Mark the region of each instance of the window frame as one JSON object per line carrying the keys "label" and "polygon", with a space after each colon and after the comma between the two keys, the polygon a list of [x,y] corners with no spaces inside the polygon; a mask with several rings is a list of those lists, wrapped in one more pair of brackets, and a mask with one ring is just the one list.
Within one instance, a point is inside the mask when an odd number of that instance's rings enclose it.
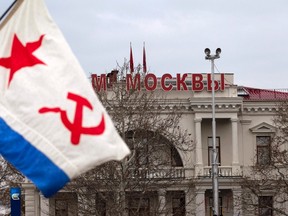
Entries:
{"label": "window frame", "polygon": [[[273,206],[274,202],[273,200],[273,196],[258,196],[258,215],[261,216],[273,216]],[[268,209],[268,212],[264,212],[262,211],[267,211]],[[261,201],[262,198],[262,203]]]}
{"label": "window frame", "polygon": [[151,206],[150,202],[151,202],[149,197],[140,197],[142,198],[136,197],[132,197],[129,199],[128,210],[128,215],[131,216],[139,215],[142,216],[142,215],[149,216],[150,214],[150,210]]}
{"label": "window frame", "polygon": [[[263,135],[256,135],[256,161],[257,165],[267,165],[271,164],[271,143],[272,139],[271,135],[266,135],[267,134]],[[269,138],[269,140],[268,142],[263,144],[263,143],[258,142],[258,138]],[[269,153],[264,153],[264,154],[268,154],[268,161],[260,162],[264,159],[260,157],[263,157],[263,152],[266,151]],[[263,151],[263,148],[265,150]]]}

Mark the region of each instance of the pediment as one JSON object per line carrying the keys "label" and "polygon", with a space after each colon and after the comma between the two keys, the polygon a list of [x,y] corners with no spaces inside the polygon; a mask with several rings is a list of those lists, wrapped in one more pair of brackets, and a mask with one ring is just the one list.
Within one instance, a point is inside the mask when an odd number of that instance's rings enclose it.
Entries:
{"label": "pediment", "polygon": [[275,133],[276,131],[276,127],[265,122],[263,122],[251,128],[250,129],[251,132],[254,133]]}

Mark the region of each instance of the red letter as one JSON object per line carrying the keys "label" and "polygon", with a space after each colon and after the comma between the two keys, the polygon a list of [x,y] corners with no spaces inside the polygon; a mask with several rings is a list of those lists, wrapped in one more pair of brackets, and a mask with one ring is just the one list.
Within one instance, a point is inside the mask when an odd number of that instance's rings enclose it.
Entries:
{"label": "red letter", "polygon": [[203,75],[201,74],[192,74],[192,90],[195,91],[203,91],[204,87],[203,80]]}
{"label": "red letter", "polygon": [[92,74],[91,77],[92,81],[92,85],[93,89],[97,90],[98,92],[101,91],[101,87],[105,92],[107,88],[106,80],[106,76],[105,74],[101,74],[100,76],[95,75],[97,74]]}
{"label": "red letter", "polygon": [[224,74],[220,74],[221,78],[221,81],[220,90],[223,91],[225,90],[225,79]]}
{"label": "red letter", "polygon": [[[207,74],[207,91],[212,91],[212,81],[211,74]],[[219,84],[217,80],[214,80],[214,91],[217,91],[219,88]]]}
{"label": "red letter", "polygon": [[166,78],[171,79],[172,79],[172,75],[170,74],[164,74],[161,78],[161,86],[164,91],[171,91],[173,87],[173,86],[170,82],[168,86],[165,85],[165,80]]}
{"label": "red letter", "polygon": [[[144,85],[146,89],[146,90],[151,91],[155,90],[157,86],[157,76],[156,78],[155,74],[150,73],[145,76]],[[150,87],[149,83],[149,79],[150,77],[153,81],[153,83]]]}
{"label": "red letter", "polygon": [[136,85],[139,92],[140,90],[140,75],[139,73],[135,75],[134,79],[134,83],[133,84],[132,76],[131,74],[127,74],[126,79],[126,88],[128,92],[130,89],[130,82],[132,85],[132,89],[135,90],[136,90]]}
{"label": "red letter", "polygon": [[183,74],[183,76],[181,79],[181,74],[177,74],[176,81],[177,86],[177,90],[181,90],[181,84],[184,90],[188,90],[187,86],[185,82],[185,80],[187,76],[187,74]]}

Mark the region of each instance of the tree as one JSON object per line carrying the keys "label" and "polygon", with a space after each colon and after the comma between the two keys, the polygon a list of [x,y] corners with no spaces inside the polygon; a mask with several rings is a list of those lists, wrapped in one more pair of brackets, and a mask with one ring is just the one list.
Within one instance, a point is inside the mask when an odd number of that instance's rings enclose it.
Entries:
{"label": "tree", "polygon": [[[171,101],[159,92],[130,90],[126,91],[126,83],[125,76],[129,69],[129,64],[125,61],[123,66],[119,66],[112,73],[107,75],[108,79],[108,91],[96,92],[105,107],[108,111],[119,133],[131,149],[131,154],[120,162],[113,161],[106,163],[83,175],[74,181],[67,187],[69,191],[74,191],[78,196],[78,212],[87,215],[104,215],[104,211],[110,215],[160,215],[168,211],[173,211],[175,216],[184,214],[186,205],[193,202],[193,196],[185,200],[185,193],[188,190],[193,190],[194,181],[188,171],[185,172],[183,161],[189,162],[192,168],[191,158],[194,146],[191,136],[187,131],[183,131],[179,125],[182,118],[183,111],[179,102]],[[141,68],[139,65],[133,75],[140,73],[142,79],[145,73],[141,73]],[[166,207],[165,197],[169,197],[170,206]],[[168,187],[170,192],[165,192]],[[161,192],[165,193],[159,196]]]}
{"label": "tree", "polygon": [[[243,204],[247,213],[263,215],[272,215],[272,211],[276,215],[288,215],[287,211],[288,201],[288,154],[287,150],[288,138],[288,101],[281,101],[278,105],[273,121],[276,129],[274,136],[271,139],[270,145],[266,152],[263,150],[258,152],[258,162],[255,158],[255,164],[243,179],[243,183],[244,193],[242,198]],[[269,137],[262,137],[268,141]],[[259,158],[263,158],[260,161]]]}
{"label": "tree", "polygon": [[24,180],[24,176],[17,171],[14,167],[0,156],[0,171],[1,169],[0,178],[0,207],[3,206],[7,208],[10,206],[10,188],[13,187],[20,187],[21,182],[25,181]]}

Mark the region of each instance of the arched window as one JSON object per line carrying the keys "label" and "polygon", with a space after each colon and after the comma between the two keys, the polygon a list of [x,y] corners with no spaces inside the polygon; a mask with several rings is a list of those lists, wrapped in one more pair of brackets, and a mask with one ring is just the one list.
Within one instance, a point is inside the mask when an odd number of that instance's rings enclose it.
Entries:
{"label": "arched window", "polygon": [[126,141],[132,151],[134,155],[135,164],[136,166],[145,167],[154,165],[161,166],[170,166],[177,167],[175,166],[183,167],[183,163],[181,158],[177,150],[173,144],[167,139],[162,135],[155,132],[148,131],[144,130],[137,130],[133,131],[128,131],[126,134]]}

